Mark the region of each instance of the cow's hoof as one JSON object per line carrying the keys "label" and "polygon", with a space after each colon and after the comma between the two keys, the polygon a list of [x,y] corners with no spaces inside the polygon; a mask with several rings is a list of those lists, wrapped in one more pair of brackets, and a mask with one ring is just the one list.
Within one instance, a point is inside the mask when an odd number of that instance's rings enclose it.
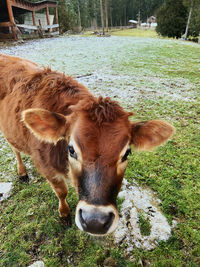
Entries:
{"label": "cow's hoof", "polygon": [[19,176],[19,181],[22,183],[29,183],[29,178],[27,174],[23,176]]}
{"label": "cow's hoof", "polygon": [[72,226],[72,222],[71,217],[69,214],[67,217],[60,217],[60,219],[63,225],[66,229],[70,228]]}

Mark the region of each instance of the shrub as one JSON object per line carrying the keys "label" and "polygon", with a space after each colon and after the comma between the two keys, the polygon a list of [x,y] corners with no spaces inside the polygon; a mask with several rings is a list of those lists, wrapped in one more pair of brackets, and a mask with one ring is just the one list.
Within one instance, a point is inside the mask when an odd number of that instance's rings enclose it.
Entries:
{"label": "shrub", "polygon": [[184,33],[187,19],[187,10],[185,6],[183,5],[182,0],[175,0],[177,1],[171,0],[166,0],[165,2],[157,12],[157,21],[158,25],[157,26],[156,31],[163,36],[180,38],[183,33]]}

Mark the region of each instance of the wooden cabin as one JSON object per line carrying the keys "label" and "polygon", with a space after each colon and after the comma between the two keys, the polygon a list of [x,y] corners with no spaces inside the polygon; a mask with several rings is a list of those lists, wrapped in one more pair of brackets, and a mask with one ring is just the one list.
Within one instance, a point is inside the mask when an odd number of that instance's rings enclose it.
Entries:
{"label": "wooden cabin", "polygon": [[[12,39],[17,40],[22,37],[23,39],[27,35],[33,35],[42,37],[44,35],[51,35],[58,34],[59,32],[58,11],[58,7],[57,2],[48,0],[33,2],[25,0],[0,0],[0,39]],[[26,18],[30,17],[32,21],[28,23]],[[53,11],[53,15],[49,15],[49,10],[50,8],[52,13]],[[43,21],[46,20],[46,23]]]}

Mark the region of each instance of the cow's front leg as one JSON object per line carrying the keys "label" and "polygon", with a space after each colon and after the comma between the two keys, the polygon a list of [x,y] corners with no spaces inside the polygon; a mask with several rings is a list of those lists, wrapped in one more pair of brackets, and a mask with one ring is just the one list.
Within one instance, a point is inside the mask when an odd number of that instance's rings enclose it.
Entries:
{"label": "cow's front leg", "polygon": [[17,169],[20,183],[21,182],[29,183],[27,182],[29,182],[29,178],[26,171],[26,168],[21,158],[20,153],[17,149],[16,149],[10,144],[11,147],[16,156],[17,160]]}
{"label": "cow's front leg", "polygon": [[69,207],[66,201],[66,198],[68,191],[67,187],[64,181],[51,181],[50,183],[57,196],[59,200],[59,214],[62,222],[68,227],[70,227],[71,226],[71,222],[70,211]]}

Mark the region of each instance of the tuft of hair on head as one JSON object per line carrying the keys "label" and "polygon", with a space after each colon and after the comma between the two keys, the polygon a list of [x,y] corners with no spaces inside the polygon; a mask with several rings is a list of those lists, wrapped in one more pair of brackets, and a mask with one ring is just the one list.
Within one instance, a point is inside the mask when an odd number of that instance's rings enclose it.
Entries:
{"label": "tuft of hair on head", "polygon": [[126,112],[118,103],[118,102],[112,100],[108,97],[104,98],[101,96],[96,98],[96,97],[91,96],[90,98],[86,100],[81,100],[74,108],[76,109],[73,111],[84,112],[85,112],[88,117],[93,121],[96,122],[99,126],[104,123],[107,123],[116,121],[119,117],[122,118],[122,117],[127,118],[130,116],[135,115],[131,112]]}

